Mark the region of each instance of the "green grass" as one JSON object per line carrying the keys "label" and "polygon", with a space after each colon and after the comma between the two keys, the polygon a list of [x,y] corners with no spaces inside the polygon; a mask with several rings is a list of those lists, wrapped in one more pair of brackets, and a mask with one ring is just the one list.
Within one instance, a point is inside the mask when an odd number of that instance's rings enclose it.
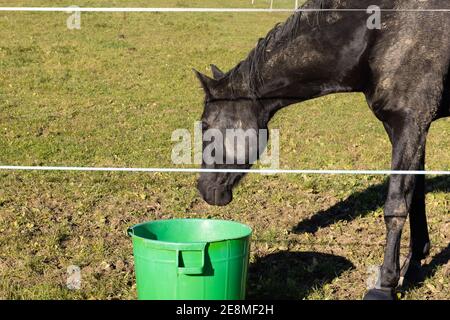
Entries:
{"label": "green grass", "polygon": [[[249,288],[249,297],[286,297],[300,299],[359,299],[365,291],[368,266],[381,263],[384,237],[381,203],[384,197],[381,177],[359,176],[248,176],[235,193],[235,201],[226,208],[209,207],[199,197],[195,189],[195,175],[176,174],[73,173],[0,172],[0,298],[47,299],[116,299],[135,298],[134,276],[131,243],[124,231],[131,225],[148,220],[176,217],[212,217],[238,220],[248,224],[255,230]],[[201,116],[203,94],[191,69],[207,72],[211,62],[225,69],[233,67],[275,23],[285,19],[287,14],[120,14],[96,13],[82,14],[82,30],[67,31],[65,13],[1,13],[0,21],[0,163],[10,165],[45,165],[171,167],[171,132],[179,127],[193,130],[193,123]],[[369,111],[361,94],[329,95],[285,109],[276,116],[270,127],[280,129],[281,168],[336,169],[389,169],[390,147],[382,126]],[[427,260],[429,277],[424,285],[404,289],[406,299],[447,299],[450,293],[448,254],[440,254],[449,244],[450,180],[431,176],[427,199],[433,248],[431,257]],[[450,121],[442,120],[433,125],[429,140],[427,170],[450,170]],[[105,2],[79,1],[80,6],[185,6],[192,1],[111,1]],[[75,292],[66,288],[66,270],[69,265],[79,265],[82,271],[82,289]],[[250,6],[250,1],[205,1],[197,6]],[[320,222],[314,234],[292,232],[298,223]],[[52,1],[51,6],[71,5],[70,1]],[[49,5],[50,1],[33,1],[32,5]],[[298,266],[287,270],[283,262]],[[14,5],[26,5],[28,1],[16,1]],[[267,6],[267,2],[257,1],[258,6]],[[0,6],[12,4],[0,0]],[[402,244],[407,245],[408,231]]]}

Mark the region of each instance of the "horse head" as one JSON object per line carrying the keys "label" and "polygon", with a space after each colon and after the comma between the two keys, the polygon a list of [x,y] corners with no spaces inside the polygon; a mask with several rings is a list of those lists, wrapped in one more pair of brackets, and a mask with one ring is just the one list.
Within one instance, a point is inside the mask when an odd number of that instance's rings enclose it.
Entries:
{"label": "horse head", "polygon": [[[212,66],[213,79],[196,71],[198,78],[205,92],[204,110],[201,121],[202,125],[203,148],[202,169],[249,169],[258,158],[264,150],[266,141],[261,141],[259,133],[261,129],[267,129],[269,118],[262,104],[258,101],[249,97],[234,96],[236,91],[230,90],[229,78],[216,67]],[[239,172],[221,172],[201,172],[197,187],[204,200],[211,205],[225,206],[232,201],[232,190],[246,174]]]}

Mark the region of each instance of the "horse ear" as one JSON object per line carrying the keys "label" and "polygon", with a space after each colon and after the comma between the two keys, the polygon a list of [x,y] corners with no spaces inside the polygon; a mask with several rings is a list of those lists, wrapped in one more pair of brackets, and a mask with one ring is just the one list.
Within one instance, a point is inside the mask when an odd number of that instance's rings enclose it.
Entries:
{"label": "horse ear", "polygon": [[213,64],[211,64],[211,69],[214,79],[218,80],[224,77],[225,75],[218,67]]}
{"label": "horse ear", "polygon": [[212,97],[212,94],[214,86],[216,82],[216,80],[212,79],[205,75],[201,73],[194,69],[193,70],[200,82],[204,90],[207,97]]}

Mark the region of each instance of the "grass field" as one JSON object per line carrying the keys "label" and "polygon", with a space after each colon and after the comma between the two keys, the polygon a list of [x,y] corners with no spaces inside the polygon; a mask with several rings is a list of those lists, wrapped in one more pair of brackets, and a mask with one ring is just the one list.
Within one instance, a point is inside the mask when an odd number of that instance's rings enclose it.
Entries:
{"label": "grass field", "polygon": [[[132,247],[125,231],[131,225],[148,220],[177,217],[204,217],[233,219],[249,224],[254,230],[248,293],[248,298],[340,299],[360,299],[366,289],[367,269],[381,263],[385,232],[381,209],[386,190],[386,178],[367,176],[248,176],[235,193],[235,202],[224,208],[210,207],[201,200],[195,188],[196,176],[184,174],[65,173],[0,172],[0,299],[135,299]],[[225,69],[233,67],[276,22],[283,21],[288,15],[271,13],[233,14],[229,13],[203,14],[83,13],[81,30],[67,30],[65,13],[0,13],[0,165],[25,165],[171,167],[171,132],[179,127],[193,130],[193,123],[201,116],[203,94],[190,68],[206,72],[211,62]],[[390,169],[390,146],[381,124],[371,114],[361,94],[329,95],[285,109],[276,116],[270,127],[280,129],[281,169]],[[450,178],[429,176],[427,201],[432,244],[432,256],[425,261],[427,278],[424,284],[402,288],[402,297],[406,299],[447,299],[450,295]],[[433,124],[429,140],[427,170],[450,170],[450,122],[447,118]],[[194,6],[191,1],[99,1],[76,1],[79,6]],[[81,266],[82,286],[79,291],[66,288],[66,268],[71,265]],[[32,5],[72,5],[71,1],[36,1]],[[30,5],[29,1],[0,0],[0,6]],[[250,1],[226,1],[228,7],[250,7]],[[221,1],[205,0],[195,6],[224,6]],[[277,5],[291,7],[294,1],[275,1]],[[408,233],[406,229],[402,253],[407,251]],[[256,1],[258,6],[267,6],[267,1]]]}

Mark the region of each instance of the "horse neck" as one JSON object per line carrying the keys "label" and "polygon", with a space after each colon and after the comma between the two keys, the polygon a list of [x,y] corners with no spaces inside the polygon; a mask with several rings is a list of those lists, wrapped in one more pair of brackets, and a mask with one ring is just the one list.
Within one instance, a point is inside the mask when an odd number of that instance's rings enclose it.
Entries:
{"label": "horse neck", "polygon": [[361,76],[361,70],[368,42],[368,31],[365,23],[366,15],[362,14],[338,14],[338,22],[328,23],[329,19],[321,19],[319,27],[301,21],[301,30],[296,37],[287,41],[269,42],[264,45],[264,56],[255,61],[255,50],[262,50],[257,47],[244,62],[242,70],[248,72],[239,78],[243,81],[254,85],[251,89],[261,101],[269,101],[269,105],[276,111],[286,106],[332,93],[357,91],[361,91],[364,80]]}

